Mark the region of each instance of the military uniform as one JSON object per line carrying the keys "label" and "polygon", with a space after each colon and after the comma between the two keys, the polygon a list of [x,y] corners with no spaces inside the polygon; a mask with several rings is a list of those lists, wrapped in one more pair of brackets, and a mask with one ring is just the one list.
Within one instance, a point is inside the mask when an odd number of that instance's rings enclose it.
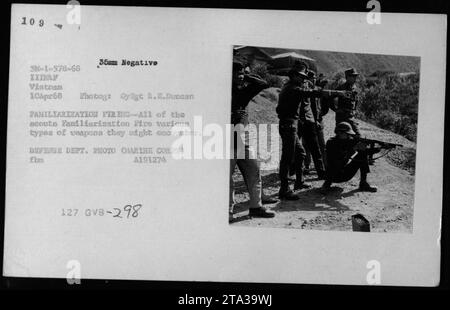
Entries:
{"label": "military uniform", "polygon": [[[336,125],[343,122],[350,124],[353,130],[357,136],[361,136],[358,128],[358,124],[355,118],[356,110],[357,106],[356,91],[356,86],[347,81],[339,86],[338,86],[336,90],[341,91],[347,91],[352,92],[352,96],[338,98],[336,109]],[[346,80],[350,76],[355,76],[359,75],[354,68],[350,68],[345,71]]]}
{"label": "military uniform", "polygon": [[[304,82],[308,77],[305,72],[306,66],[300,69],[293,68],[290,72],[290,80],[281,90],[276,111],[279,118],[279,131],[282,141],[282,151],[279,174],[281,186],[279,194],[280,198],[289,199],[298,199],[298,196],[295,197],[289,189],[288,178],[291,164],[293,161],[296,178],[296,183],[293,189],[299,189],[305,187],[304,182],[302,168],[305,155],[305,151],[299,139],[303,136],[307,139],[313,140],[315,127],[315,121],[313,112],[312,112],[310,99],[314,98],[340,96],[348,92],[334,91],[308,87]],[[321,167],[320,173],[323,173],[323,163],[318,162],[317,167]],[[320,153],[317,143],[315,149],[310,151]]]}
{"label": "military uniform", "polygon": [[[357,143],[356,139],[343,140],[333,137],[328,140],[326,145],[328,166],[327,169],[327,177],[326,179],[333,183],[339,183],[349,181],[355,175],[358,170],[366,174],[370,172],[366,152],[360,152],[356,153],[354,149]],[[350,159],[355,153],[356,155],[350,162]]]}
{"label": "military uniform", "polygon": [[317,132],[317,137],[320,150],[322,155],[322,159],[324,163],[325,168],[327,164],[326,158],[326,154],[325,150],[326,150],[325,144],[324,129],[323,117],[329,112],[329,108],[330,102],[333,98],[322,98],[317,101],[317,107],[318,105],[317,112],[316,124]]}
{"label": "military uniform", "polygon": [[[328,189],[332,183],[339,183],[346,182],[353,178],[359,169],[361,175],[360,186],[360,190],[370,191],[372,192],[376,191],[376,188],[369,185],[366,180],[367,174],[370,172],[368,156],[380,151],[377,147],[370,150],[367,149],[357,150],[358,138],[341,139],[337,136],[328,139],[326,146],[327,166],[326,180],[323,186],[324,189]],[[356,136],[356,133],[352,129],[350,124],[346,122],[341,122],[336,127],[336,133],[340,132],[340,131],[352,136]]]}
{"label": "military uniform", "polygon": [[244,84],[240,86],[233,84],[232,87],[232,104],[231,111],[232,109],[231,121],[233,125],[239,124],[248,125],[248,113],[247,108],[250,101],[260,92],[264,89],[269,87],[268,83],[262,79],[258,76],[253,74],[249,74],[244,76]]}
{"label": "military uniform", "polygon": [[[237,140],[243,138],[236,132],[234,132],[234,138],[233,155],[230,161],[230,209],[234,203],[234,189],[232,175],[237,165],[243,176],[249,192],[250,200],[250,207],[256,208],[262,206],[261,199],[261,194],[262,186],[259,163],[256,159],[252,159],[252,151],[247,143]],[[232,111],[231,120],[233,125],[243,124],[244,126],[248,124],[248,116],[247,107],[251,99],[255,96],[262,90],[268,87],[268,84],[263,80],[254,76],[248,79],[242,87],[238,87],[237,85],[233,85],[232,90]],[[242,142],[245,154],[245,159],[238,155],[238,150],[238,145]]]}
{"label": "military uniform", "polygon": [[303,175],[302,171],[303,161],[305,157],[305,152],[298,135],[298,120],[300,115],[299,111],[300,107],[305,101],[305,99],[302,95],[302,88],[293,84],[289,81],[282,89],[279,95],[278,105],[276,109],[279,119],[279,133],[282,140],[282,150],[279,173],[281,185],[280,190],[280,197],[289,192],[288,176],[291,163],[294,163],[294,169],[296,176],[296,182],[301,183],[303,182]]}
{"label": "military uniform", "polygon": [[[300,115],[298,129],[298,135],[301,140],[302,137],[305,144],[306,148],[311,155],[319,178],[323,178],[325,174],[325,169],[320,148],[318,136],[318,131],[317,120],[319,119],[320,111],[320,102],[321,98],[317,96],[312,96],[305,99],[304,106],[300,111]],[[308,153],[306,153],[305,160],[305,168],[308,163]],[[309,86],[310,89],[316,89],[314,88]]]}
{"label": "military uniform", "polygon": [[[350,124],[354,132],[358,135],[360,135],[358,127],[358,124],[355,119],[355,115],[357,103],[356,98],[348,98],[342,97],[338,99],[336,110],[336,125],[342,122],[346,122]],[[355,91],[355,85],[351,86],[345,82],[336,89],[338,90]]]}
{"label": "military uniform", "polygon": [[[232,214],[234,203],[234,184],[232,176],[237,165],[245,181],[250,197],[250,215],[268,217],[272,217],[274,214],[266,212],[262,206],[262,185],[259,162],[256,158],[256,155],[245,140],[245,133],[240,134],[233,130],[234,138],[232,159],[230,161],[230,188],[229,207],[230,215]],[[244,81],[243,85],[232,84],[232,106],[231,121],[233,125],[248,125],[248,116],[247,107],[251,99],[261,91],[269,86],[267,82],[255,75],[248,74],[244,76]],[[252,212],[256,210],[260,212]]]}
{"label": "military uniform", "polygon": [[[316,134],[317,140],[319,147],[322,161],[324,166],[326,167],[325,144],[324,130],[323,117],[328,113],[329,109],[329,103],[328,105],[329,98],[315,98],[311,102],[311,107],[313,111],[314,117],[316,121]],[[305,144],[306,156],[304,164],[306,170],[308,170],[310,166],[311,162],[311,153]]]}
{"label": "military uniform", "polygon": [[280,188],[280,197],[289,192],[288,176],[292,161],[294,164],[294,168],[296,176],[296,183],[295,188],[301,188],[304,181],[302,169],[305,156],[305,151],[301,143],[300,138],[306,133],[305,137],[310,138],[310,132],[315,122],[309,98],[312,97],[318,97],[323,94],[319,91],[314,90],[302,85],[303,86],[296,85],[289,81],[282,89],[279,95],[278,105],[276,109],[279,119],[279,131],[282,141],[282,153],[280,163],[280,169],[279,173],[281,185]]}

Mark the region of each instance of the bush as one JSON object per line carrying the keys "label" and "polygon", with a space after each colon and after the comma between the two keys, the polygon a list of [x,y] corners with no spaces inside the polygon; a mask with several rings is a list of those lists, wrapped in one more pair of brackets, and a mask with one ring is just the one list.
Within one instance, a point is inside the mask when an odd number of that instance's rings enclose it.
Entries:
{"label": "bush", "polygon": [[[357,117],[375,124],[380,127],[402,135],[412,141],[416,141],[417,125],[419,82],[419,73],[402,76],[391,71],[376,71],[366,79],[363,75],[359,76],[355,84],[358,91],[358,104],[356,113]],[[337,72],[331,79],[329,87],[335,89],[345,81],[343,72]]]}
{"label": "bush", "polygon": [[419,80],[419,74],[414,74],[402,77],[398,74],[390,72],[381,72],[379,71],[371,75],[371,78],[365,81],[361,81],[358,85],[362,90],[359,94],[359,99],[358,114],[361,118],[374,123],[380,127],[402,135],[408,139],[414,141],[416,141],[418,104]]}
{"label": "bush", "polygon": [[269,74],[267,74],[265,79],[270,86],[271,87],[281,88],[282,87],[284,83],[283,84],[283,80],[280,76]]}
{"label": "bush", "polygon": [[269,74],[267,67],[267,65],[265,64],[255,63],[251,68],[251,72],[258,75],[262,78],[265,79],[267,75],[268,74]]}
{"label": "bush", "polygon": [[388,111],[382,111],[374,117],[375,122],[381,127],[392,131],[392,130],[394,127],[394,125],[397,121],[397,117],[396,115],[391,113]]}
{"label": "bush", "polygon": [[413,148],[398,148],[400,149],[395,149],[388,153],[386,157],[388,161],[389,161],[396,166],[401,168],[407,170],[413,174],[414,174],[415,170],[416,156],[416,150]]}
{"label": "bush", "polygon": [[268,65],[264,64],[257,63],[253,65],[251,69],[252,73],[256,74],[258,75],[268,83],[270,87],[275,87],[279,88],[282,87],[283,83],[283,79],[279,76],[271,74],[268,71],[267,66]]}

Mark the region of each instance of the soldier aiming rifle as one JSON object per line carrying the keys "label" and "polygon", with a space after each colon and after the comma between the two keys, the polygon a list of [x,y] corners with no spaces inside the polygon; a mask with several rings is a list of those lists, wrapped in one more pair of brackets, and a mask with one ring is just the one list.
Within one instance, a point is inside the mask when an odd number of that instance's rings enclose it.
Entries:
{"label": "soldier aiming rifle", "polygon": [[[322,158],[323,163],[326,168],[325,144],[324,129],[323,117],[329,112],[329,108],[330,102],[335,97],[329,97],[327,98],[316,98],[311,101],[311,105],[316,122],[316,126],[317,140]],[[313,88],[320,90],[324,89],[328,81],[325,79],[323,74],[321,73],[317,79],[316,79],[313,71],[309,71],[307,76],[311,76],[313,84]],[[307,156],[305,160],[305,169],[308,168],[311,160],[311,157],[307,150]],[[348,96],[349,94],[343,94]]]}
{"label": "soldier aiming rifle", "polygon": [[289,82],[284,85],[280,92],[276,109],[279,120],[279,131],[282,142],[282,148],[279,173],[280,179],[280,183],[279,198],[285,200],[298,200],[299,198],[289,187],[289,181],[288,177],[291,164],[294,163],[294,169],[296,176],[296,180],[294,186],[294,190],[311,187],[304,183],[302,167],[305,156],[305,151],[299,139],[300,136],[309,134],[308,129],[304,125],[298,126],[299,121],[303,124],[315,124],[314,116],[311,107],[310,98],[341,96],[347,95],[348,91],[336,91],[311,88],[305,85],[305,80],[308,78],[307,73],[308,67],[306,63],[300,62],[292,67],[288,74],[289,76]]}
{"label": "soldier aiming rifle", "polygon": [[327,167],[326,180],[322,186],[322,190],[325,194],[330,188],[332,183],[339,183],[346,182],[353,178],[357,171],[360,171],[360,177],[359,191],[376,192],[377,188],[370,185],[367,181],[367,175],[370,171],[369,164],[369,158],[383,149],[390,149],[402,145],[382,141],[362,138],[356,135],[349,123],[342,122],[337,125],[335,130],[336,136],[328,140],[326,145]]}
{"label": "soldier aiming rifle", "polygon": [[367,150],[376,149],[376,144],[380,149],[384,149],[388,150],[386,153],[376,158],[373,158],[373,154],[369,152],[369,163],[372,162],[377,159],[384,156],[391,150],[397,147],[403,147],[403,145],[399,144],[386,142],[378,140],[358,137],[355,139],[362,143],[363,143],[367,146],[368,146]]}

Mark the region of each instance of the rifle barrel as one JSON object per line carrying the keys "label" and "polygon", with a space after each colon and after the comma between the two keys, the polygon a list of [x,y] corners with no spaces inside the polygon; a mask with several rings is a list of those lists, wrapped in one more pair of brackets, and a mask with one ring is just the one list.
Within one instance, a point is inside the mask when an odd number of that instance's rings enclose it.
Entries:
{"label": "rifle barrel", "polygon": [[367,143],[376,143],[382,145],[396,147],[403,147],[403,145],[395,143],[386,142],[378,140],[372,139],[363,138],[359,138],[359,141]]}

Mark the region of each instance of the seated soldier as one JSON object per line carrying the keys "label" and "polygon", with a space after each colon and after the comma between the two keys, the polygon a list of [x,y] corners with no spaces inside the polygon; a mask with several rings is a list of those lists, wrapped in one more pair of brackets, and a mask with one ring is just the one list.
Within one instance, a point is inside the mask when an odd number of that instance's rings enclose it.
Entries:
{"label": "seated soldier", "polygon": [[367,149],[367,145],[362,142],[358,142],[358,140],[355,136],[356,134],[349,123],[345,122],[340,122],[335,129],[336,136],[328,140],[326,146],[327,165],[326,180],[321,188],[326,192],[330,188],[332,183],[340,183],[348,181],[360,170],[361,179],[360,177],[359,191],[377,192],[377,188],[369,185],[366,179],[368,173],[370,173],[368,155],[379,152],[380,148]]}

